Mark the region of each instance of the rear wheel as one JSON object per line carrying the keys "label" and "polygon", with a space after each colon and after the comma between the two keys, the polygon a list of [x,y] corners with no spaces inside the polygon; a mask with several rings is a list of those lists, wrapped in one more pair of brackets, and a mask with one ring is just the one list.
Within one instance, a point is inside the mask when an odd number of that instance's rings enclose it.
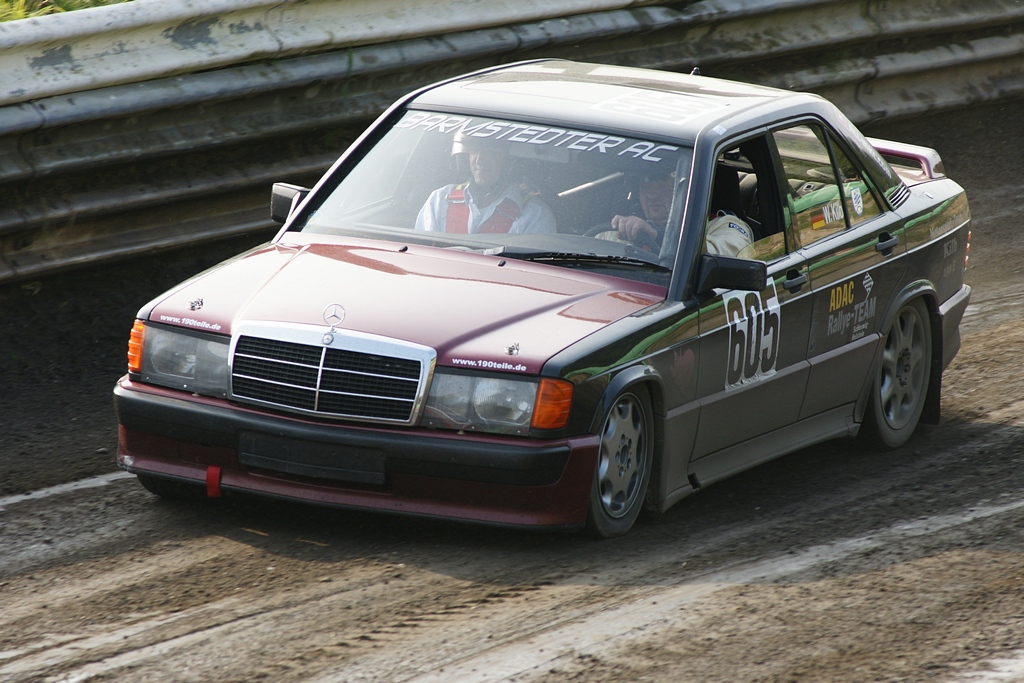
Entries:
{"label": "rear wheel", "polygon": [[875,376],[865,416],[863,433],[872,445],[883,448],[897,448],[905,443],[916,428],[923,410],[929,385],[932,350],[932,342],[927,309],[919,298],[903,304],[887,333],[882,357]]}
{"label": "rear wheel", "polygon": [[608,538],[625,534],[633,525],[643,505],[651,474],[653,455],[653,416],[649,397],[643,388],[625,391],[617,396],[603,422],[596,472],[592,487],[587,524],[588,532],[595,537]]}

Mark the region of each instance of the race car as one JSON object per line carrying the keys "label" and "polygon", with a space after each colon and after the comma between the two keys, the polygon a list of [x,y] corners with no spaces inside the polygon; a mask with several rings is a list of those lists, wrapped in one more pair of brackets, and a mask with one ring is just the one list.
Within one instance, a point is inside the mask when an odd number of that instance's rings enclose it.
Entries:
{"label": "race car", "polygon": [[938,421],[942,373],[960,347],[958,327],[971,294],[964,281],[971,219],[964,190],[944,175],[941,159],[931,148],[865,138],[833,104],[817,96],[692,75],[548,59],[492,68],[422,88],[387,108],[311,189],[280,182],[272,189],[271,214],[283,226],[273,239],[179,285],[141,308],[130,335],[127,372],[113,390],[119,425],[118,465],[159,496],[242,493],[328,505],[501,525],[582,529],[599,538],[626,534],[644,509],[657,514],[710,483],[789,452],[837,437],[859,437],[867,447],[899,448],[921,423]]}

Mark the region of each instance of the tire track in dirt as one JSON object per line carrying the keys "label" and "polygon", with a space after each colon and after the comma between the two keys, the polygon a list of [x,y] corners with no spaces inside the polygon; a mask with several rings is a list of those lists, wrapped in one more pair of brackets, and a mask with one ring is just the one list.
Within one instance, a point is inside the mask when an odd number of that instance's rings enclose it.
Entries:
{"label": "tire track in dirt", "polygon": [[[614,642],[629,642],[622,634],[633,630],[635,639],[655,641],[656,632],[681,628],[678,622],[658,620],[648,601],[670,606],[672,592],[684,591],[680,605],[703,605],[703,611],[728,615],[736,610],[714,595],[748,581],[735,573],[717,577],[695,569],[735,561],[736,549],[747,547],[747,561],[758,552],[754,540],[810,505],[826,516],[840,514],[844,502],[825,492],[823,501],[801,500],[781,519],[763,519],[698,529],[689,540],[699,551],[642,542],[649,550],[637,552],[636,562],[599,564],[604,545],[570,541],[569,545],[584,550],[578,562],[565,564],[565,553],[550,553],[552,569],[542,572],[538,555],[526,553],[527,561],[484,583],[438,574],[426,568],[362,558],[342,562],[283,556],[280,552],[217,535],[156,544],[144,558],[132,553],[112,564],[108,558],[75,566],[71,581],[62,566],[7,583],[19,596],[41,594],[10,611],[0,602],[0,638],[4,644],[0,677],[33,681],[44,672],[49,680],[166,680],[168,662],[190,662],[195,673],[178,675],[174,680],[206,680],[218,673],[219,652],[231,652],[232,672],[238,679],[306,680],[322,673],[322,680],[402,680],[418,675],[453,676],[468,666],[467,680],[473,678],[474,659],[459,667],[468,655],[481,657],[488,671],[506,671],[509,665],[487,659],[496,644],[515,652],[510,680],[535,677],[522,653],[546,651],[542,680],[551,680],[550,668],[567,671],[584,662],[587,681],[616,649],[602,643],[554,647],[560,634],[593,639],[603,632]],[[999,450],[1019,434],[1021,402],[1011,402],[990,414],[994,428],[973,446]],[[839,546],[842,552],[822,555],[813,548],[801,552],[815,560],[803,571],[880,549],[884,533],[872,533],[866,545]],[[987,508],[964,517],[945,515],[929,527],[910,522],[890,533],[924,536],[989,515]],[[181,594],[179,586],[204,586],[209,594],[234,585],[243,595],[215,598]],[[39,635],[36,651],[13,656],[11,633]],[[55,622],[37,623],[41,604],[49,604],[61,618]],[[241,527],[231,533],[261,540],[269,532]],[[782,577],[799,571],[791,556],[782,558]],[[328,540],[311,533],[308,548],[325,548]],[[638,615],[636,624],[615,623],[617,613]],[[547,576],[530,585],[515,584],[512,578]],[[88,622],[88,631],[76,635],[65,627]],[[869,487],[848,493],[858,500],[871,496]],[[46,637],[65,629],[63,639],[47,641]],[[1013,503],[998,510],[1007,514],[1021,505]],[[240,579],[247,574],[260,577],[257,583]],[[146,495],[121,484],[133,497]],[[271,643],[284,654],[267,653]],[[954,441],[946,450],[964,449]],[[694,569],[679,571],[689,561]],[[41,582],[31,590],[25,582]]]}

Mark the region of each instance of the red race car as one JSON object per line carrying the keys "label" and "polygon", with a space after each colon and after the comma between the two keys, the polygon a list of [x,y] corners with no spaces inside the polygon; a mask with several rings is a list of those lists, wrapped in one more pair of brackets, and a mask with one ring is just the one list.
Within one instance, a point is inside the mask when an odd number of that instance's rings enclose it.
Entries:
{"label": "red race car", "polygon": [[583,528],[602,538],[627,532],[644,507],[659,512],[709,483],[782,454],[835,437],[861,435],[871,446],[900,447],[921,421],[937,421],[942,372],[959,348],[958,326],[971,294],[963,279],[970,237],[968,200],[931,149],[864,138],[833,104],[815,96],[690,75],[560,61],[536,61],[486,70],[421,89],[391,106],[311,189],[275,184],[271,214],[284,225],[274,239],[182,284],[143,307],[130,337],[128,371],[113,392],[120,426],[119,464],[157,494],[242,492],[316,503],[507,525]]}

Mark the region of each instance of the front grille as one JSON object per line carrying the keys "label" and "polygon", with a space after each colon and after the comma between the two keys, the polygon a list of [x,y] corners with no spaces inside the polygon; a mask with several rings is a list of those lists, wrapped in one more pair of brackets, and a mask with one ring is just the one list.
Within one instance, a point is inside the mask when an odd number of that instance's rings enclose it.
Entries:
{"label": "front grille", "polygon": [[236,399],[253,401],[289,409],[332,417],[407,423],[412,421],[423,374],[422,360],[243,335],[235,347],[232,365],[232,394]]}

